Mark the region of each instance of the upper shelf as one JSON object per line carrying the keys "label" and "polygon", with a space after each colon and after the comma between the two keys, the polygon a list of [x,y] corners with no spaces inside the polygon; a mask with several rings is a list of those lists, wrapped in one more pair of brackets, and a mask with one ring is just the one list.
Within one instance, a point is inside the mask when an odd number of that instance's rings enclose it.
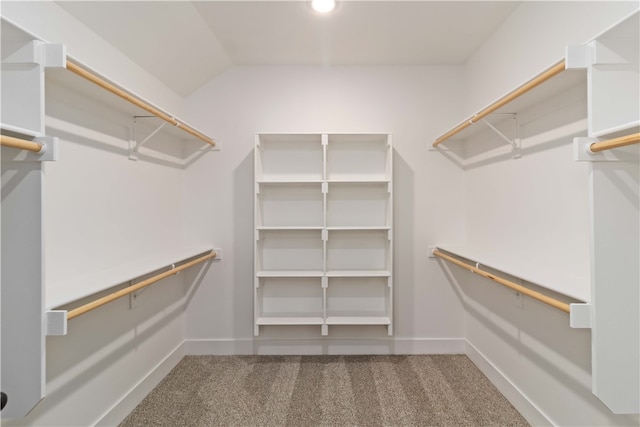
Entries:
{"label": "upper shelf", "polygon": [[[66,55],[64,67],[47,69],[46,76],[47,82],[54,82],[73,91],[132,117],[153,116],[165,121],[168,125],[163,127],[162,132],[167,134],[176,139],[188,139],[202,141],[214,147],[217,143],[211,138],[179,118],[157,106],[123,86],[96,71],[74,58]],[[8,66],[15,73],[16,65],[12,63],[7,64],[5,60],[13,53],[35,41],[46,44],[48,43],[37,36],[21,28],[3,17],[1,21],[3,61],[3,73]],[[16,121],[21,122],[20,117],[29,116],[22,107],[21,113],[16,120],[7,120],[3,117],[2,128],[8,130],[32,136],[41,136],[44,127],[40,124],[26,126],[21,123],[12,123]],[[28,98],[29,109],[34,111],[34,115],[43,110],[44,100],[44,93]],[[31,85],[20,85],[19,89],[13,97],[3,95],[3,101],[10,102],[10,98],[21,97],[20,105],[24,105],[25,92],[29,97]],[[21,72],[30,72],[26,70]]]}
{"label": "upper shelf", "polygon": [[432,145],[436,147],[448,139],[465,140],[479,131],[478,127],[473,125],[491,114],[502,113],[518,113],[553,96],[580,85],[588,90],[588,112],[589,136],[597,137],[632,131],[640,126],[640,80],[639,63],[640,41],[639,17],[640,12],[636,11],[583,45],[567,47],[565,56],[527,81],[465,119],[435,139]]}
{"label": "upper shelf", "polygon": [[122,112],[132,117],[143,117],[154,116],[168,124],[162,128],[162,132],[167,134],[174,138],[182,140],[186,139],[202,141],[216,148],[216,142],[211,138],[184,121],[165,111],[131,91],[123,87],[85,66],[68,59],[65,69],[54,69],[47,71],[47,82],[56,83],[77,93],[115,110]]}
{"label": "upper shelf", "polygon": [[577,86],[586,84],[586,73],[573,70],[565,71],[565,63],[564,58],[536,75],[525,83],[510,91],[496,100],[460,122],[449,130],[435,139],[431,146],[436,147],[449,139],[462,140],[467,139],[481,130],[481,129],[473,125],[492,114],[518,113],[551,97],[555,94],[565,91]]}
{"label": "upper shelf", "polygon": [[47,294],[45,304],[47,309],[53,309],[73,302],[148,274],[171,265],[211,251],[213,248],[201,247],[175,248],[139,258],[107,269],[76,277],[70,277],[53,282],[47,283]]}
{"label": "upper shelf", "polygon": [[551,268],[545,265],[543,268],[516,253],[492,251],[485,248],[477,248],[469,246],[455,245],[437,245],[438,248],[450,253],[518,278],[530,283],[580,301],[589,302],[591,298],[589,290],[590,276],[588,272],[579,273],[558,269]]}

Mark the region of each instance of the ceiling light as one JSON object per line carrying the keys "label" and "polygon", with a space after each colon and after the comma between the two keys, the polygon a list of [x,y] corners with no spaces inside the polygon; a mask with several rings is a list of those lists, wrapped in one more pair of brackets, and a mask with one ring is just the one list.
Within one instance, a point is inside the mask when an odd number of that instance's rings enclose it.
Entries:
{"label": "ceiling light", "polygon": [[327,13],[331,11],[335,8],[336,4],[335,0],[312,0],[311,4],[313,9],[318,12],[321,13]]}

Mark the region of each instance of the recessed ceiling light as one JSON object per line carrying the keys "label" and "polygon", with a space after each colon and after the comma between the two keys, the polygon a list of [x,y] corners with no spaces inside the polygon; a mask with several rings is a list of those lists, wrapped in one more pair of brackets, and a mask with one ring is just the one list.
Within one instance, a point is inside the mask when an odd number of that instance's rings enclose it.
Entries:
{"label": "recessed ceiling light", "polygon": [[331,11],[335,8],[336,4],[335,0],[312,0],[311,4],[313,9],[318,12],[321,13],[327,13]]}

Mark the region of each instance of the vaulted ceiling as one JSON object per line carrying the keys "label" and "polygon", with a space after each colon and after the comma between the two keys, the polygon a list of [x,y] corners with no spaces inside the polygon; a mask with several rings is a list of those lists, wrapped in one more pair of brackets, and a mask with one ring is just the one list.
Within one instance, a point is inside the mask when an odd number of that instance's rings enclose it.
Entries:
{"label": "vaulted ceiling", "polygon": [[186,96],[233,65],[462,65],[469,57],[516,8],[520,2],[505,1],[340,1],[336,10],[327,15],[319,15],[311,9],[307,1],[58,1],[59,5],[180,95]]}

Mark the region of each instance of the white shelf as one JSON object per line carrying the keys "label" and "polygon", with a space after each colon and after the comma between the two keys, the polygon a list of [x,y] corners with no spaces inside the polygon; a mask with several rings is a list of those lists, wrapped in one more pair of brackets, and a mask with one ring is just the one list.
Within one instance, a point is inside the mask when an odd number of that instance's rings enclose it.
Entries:
{"label": "white shelf", "polygon": [[343,277],[391,277],[391,270],[346,270],[342,271],[336,270],[326,271],[325,276],[328,277],[336,277],[334,278]]}
{"label": "white shelf", "polygon": [[[257,134],[256,138],[255,163],[256,193],[254,207],[256,236],[255,257],[254,332],[257,336],[261,325],[323,325],[322,333],[327,334],[326,325],[387,325],[391,335],[392,279],[392,161],[391,136],[387,134]],[[337,314],[327,317],[324,312]]]}
{"label": "white shelf", "polygon": [[[90,100],[96,104],[131,117],[132,123],[134,117],[145,117],[152,116],[149,112],[92,83],[70,71],[62,69],[47,72],[46,79],[47,85],[56,85],[68,92],[74,93],[76,97],[82,97],[85,101]],[[167,123],[155,137],[164,137],[175,141],[190,141],[202,145],[206,143],[176,126],[170,124],[156,117],[136,121],[136,127],[144,132],[148,133],[163,123]],[[171,113],[167,112],[141,96],[119,84],[106,76],[99,75],[100,77],[131,94],[135,97],[185,124],[195,130],[204,134],[205,133]],[[82,68],[91,69],[82,64]],[[99,74],[93,71],[94,74]]]}
{"label": "white shelf", "polygon": [[322,179],[297,180],[295,179],[270,179],[266,180],[256,180],[256,184],[269,185],[274,185],[289,184],[293,185],[300,184],[320,184],[324,182]]}
{"label": "white shelf", "polygon": [[262,316],[257,318],[256,323],[258,325],[320,325],[324,324],[324,318],[321,312],[315,315],[309,313],[308,315],[302,316],[298,313],[274,313],[267,316]]}
{"label": "white shelf", "polygon": [[352,314],[326,316],[326,324],[331,325],[391,325],[391,319],[383,313],[378,314],[372,313]]}
{"label": "white shelf", "polygon": [[148,254],[130,262],[90,274],[47,283],[47,291],[45,305],[48,310],[62,306],[129,281],[204,253],[209,252],[213,248],[198,247],[194,248],[184,248],[159,252],[155,254]]}
{"label": "white shelf", "polygon": [[366,231],[387,230],[391,230],[391,226],[327,226],[326,228],[327,230],[342,231]]}
{"label": "white shelf", "polygon": [[290,277],[293,278],[297,277],[299,278],[314,277],[321,277],[324,275],[323,271],[308,271],[278,270],[280,271],[275,270],[273,271],[259,271],[256,273],[256,277],[261,278],[286,278]]}
{"label": "white shelf", "polygon": [[[504,114],[518,114],[528,110],[533,107],[541,105],[547,100],[551,99],[561,93],[569,91],[573,88],[580,86],[586,87],[587,81],[587,74],[582,70],[566,70],[503,106],[487,117],[488,121],[497,126],[501,123],[511,120],[511,116],[504,116]],[[487,126],[477,121],[443,142],[443,144],[456,144],[456,142],[463,142],[482,132],[487,131]],[[515,90],[514,89],[495,99],[496,101],[500,99]],[[477,111],[480,112],[495,102],[495,100]],[[467,121],[466,117],[452,128]]]}
{"label": "white shelf", "polygon": [[276,231],[281,230],[279,231],[294,230],[321,230],[325,227],[321,226],[259,226],[255,229],[262,231]]}
{"label": "white shelf", "polygon": [[590,277],[589,272],[572,272],[546,266],[542,266],[532,263],[525,257],[511,251],[498,251],[458,245],[438,245],[437,247],[445,251],[504,273],[577,300],[586,302],[590,302],[590,293],[584,289],[589,289]]}

